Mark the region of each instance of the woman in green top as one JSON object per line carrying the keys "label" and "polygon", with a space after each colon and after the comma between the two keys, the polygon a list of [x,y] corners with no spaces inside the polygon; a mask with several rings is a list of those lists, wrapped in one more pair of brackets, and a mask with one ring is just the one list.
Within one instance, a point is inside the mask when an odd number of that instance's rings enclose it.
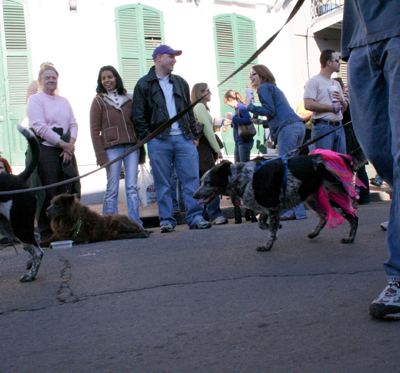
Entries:
{"label": "woman in green top", "polygon": [[[217,159],[222,157],[222,153],[213,129],[213,120],[208,107],[207,103],[211,101],[211,93],[207,84],[205,83],[197,83],[192,87],[191,98],[193,103],[206,94],[207,94],[194,108],[194,114],[196,119],[202,126],[202,134],[199,138],[199,144],[197,148],[199,155],[199,169],[200,177],[206,172],[214,166]],[[220,207],[220,200],[218,196],[212,203],[204,207],[203,216],[206,220],[210,220],[216,225],[228,224],[228,220],[222,214]]]}

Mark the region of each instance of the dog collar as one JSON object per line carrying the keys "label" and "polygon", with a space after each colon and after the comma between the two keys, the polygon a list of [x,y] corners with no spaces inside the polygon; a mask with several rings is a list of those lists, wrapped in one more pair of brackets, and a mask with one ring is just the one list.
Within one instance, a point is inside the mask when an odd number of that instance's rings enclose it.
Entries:
{"label": "dog collar", "polygon": [[73,237],[75,237],[79,232],[81,227],[82,221],[82,220],[83,219],[79,218],[77,226],[72,236]]}

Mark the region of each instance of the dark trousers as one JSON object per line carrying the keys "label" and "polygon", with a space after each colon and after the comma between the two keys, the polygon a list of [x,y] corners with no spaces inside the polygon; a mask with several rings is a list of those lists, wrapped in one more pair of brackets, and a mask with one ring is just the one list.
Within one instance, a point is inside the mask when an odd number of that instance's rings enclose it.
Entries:
{"label": "dark trousers", "polygon": [[[52,147],[41,144],[40,147],[41,153],[38,168],[38,174],[43,186],[59,182],[65,180],[65,176],[62,170],[62,158],[60,155],[63,149],[56,147]],[[46,210],[50,205],[52,198],[63,193],[70,193],[71,191],[72,184],[67,184],[58,187],[50,188],[45,190],[46,194],[42,208],[39,215],[38,224],[38,229],[40,234],[47,234],[52,232],[50,226],[50,220],[46,214]]]}

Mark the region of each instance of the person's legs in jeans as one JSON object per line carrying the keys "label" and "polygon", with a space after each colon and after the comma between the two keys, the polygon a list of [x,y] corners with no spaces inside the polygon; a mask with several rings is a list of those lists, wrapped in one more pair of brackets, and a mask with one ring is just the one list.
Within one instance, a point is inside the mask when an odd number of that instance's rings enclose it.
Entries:
{"label": "person's legs in jeans", "polygon": [[246,162],[250,161],[250,156],[254,141],[247,141],[247,142],[243,142],[242,144],[238,146],[239,162]]}
{"label": "person's legs in jeans", "polygon": [[[64,180],[61,170],[61,162],[62,158],[60,156],[61,152],[61,148],[42,145],[40,147],[41,151],[40,160],[38,166],[38,174],[43,186],[53,184]],[[42,241],[48,235],[52,233],[50,226],[50,218],[46,215],[46,210],[50,205],[52,198],[59,194],[67,192],[69,184],[57,188],[57,187],[50,188],[45,190],[46,194],[40,213],[38,220],[38,228]]]}
{"label": "person's legs in jeans", "polygon": [[197,149],[194,145],[192,140],[188,140],[182,135],[174,135],[176,136],[171,136],[173,144],[174,160],[175,168],[178,178],[182,183],[186,207],[186,218],[187,224],[191,227],[196,225],[203,218],[202,214],[203,208],[193,196],[194,192],[199,188],[199,162]]}
{"label": "person's legs in jeans", "polygon": [[[103,215],[110,214],[118,214],[118,202],[119,184],[121,168],[122,160],[117,161],[106,168],[107,180],[107,184],[103,204]],[[119,145],[106,149],[107,156],[109,161],[112,161],[123,153],[123,145]]]}
{"label": "person's legs in jeans", "polygon": [[[321,136],[322,136],[331,131],[335,128],[334,126],[323,123],[317,123],[313,125],[312,134],[312,138],[313,140]],[[333,150],[334,146],[334,133],[332,133],[328,135],[319,140],[315,143],[314,144],[314,148],[319,149],[324,149]]]}
{"label": "person's legs in jeans", "polygon": [[[302,145],[305,134],[305,125],[301,122],[296,122],[298,123],[293,123],[281,129],[278,136],[278,155],[281,156],[285,155],[299,146]],[[307,218],[307,214],[305,210],[304,205],[301,203],[289,211],[284,212],[283,217],[290,217],[294,215],[295,219],[302,219]],[[298,154],[296,152],[293,156]]]}
{"label": "person's legs in jeans", "polygon": [[170,180],[172,164],[174,161],[174,151],[172,138],[176,136],[168,136],[168,138],[161,139],[157,138],[152,139],[148,144],[148,148],[151,166],[152,168],[155,185],[157,192],[157,201],[159,213],[160,225],[168,224],[168,223],[175,227],[177,222],[173,215],[173,207],[172,202]]}
{"label": "person's legs in jeans", "polygon": [[[124,158],[123,160],[125,169],[125,188],[127,200],[128,212],[130,218],[138,223],[143,227],[143,223],[140,218],[139,213],[139,201],[137,184],[138,168],[140,154],[140,150],[138,149]],[[128,150],[134,146],[130,144],[123,146],[123,152]]]}
{"label": "person's legs in jeans", "polygon": [[365,204],[370,203],[370,194],[369,183],[368,174],[367,174],[365,165],[364,165],[357,171],[356,175],[365,186],[365,187],[360,186],[360,190],[359,195],[360,196],[359,203],[361,204]]}
{"label": "person's legs in jeans", "polygon": [[400,208],[399,204],[400,192],[400,87],[400,38],[396,37],[364,47],[353,49],[349,61],[349,89],[353,124],[357,137],[367,156],[381,177],[393,187],[393,192],[387,234],[387,243],[389,254],[389,259],[384,265],[388,281],[400,281]]}

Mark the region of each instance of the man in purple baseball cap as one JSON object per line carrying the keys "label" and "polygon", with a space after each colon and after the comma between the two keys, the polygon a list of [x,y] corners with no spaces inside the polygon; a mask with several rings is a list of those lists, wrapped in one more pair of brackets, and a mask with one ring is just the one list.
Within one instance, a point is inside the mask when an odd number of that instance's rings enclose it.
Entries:
{"label": "man in purple baseball cap", "polygon": [[174,50],[169,46],[165,45],[161,45],[155,49],[152,54],[153,60],[159,55],[166,54],[170,54],[175,56],[179,56],[183,53],[182,52],[181,50]]}
{"label": "man in purple baseball cap", "polygon": [[[186,211],[186,221],[191,229],[205,229],[211,227],[211,223],[202,217],[203,208],[193,196],[199,185],[199,161],[197,149],[198,141],[198,135],[193,110],[190,111],[155,138],[148,142],[148,149],[157,195],[160,225],[162,233],[172,232],[177,224],[176,220],[173,214],[173,206],[171,192],[170,178],[172,167],[174,167],[178,178],[183,187]],[[166,122],[191,105],[189,85],[182,77],[172,74],[177,56],[181,55],[182,51],[173,49],[166,45],[161,45],[154,50],[153,54],[154,66],[150,68],[149,73],[140,79],[135,86],[132,108],[132,119],[136,134],[142,139]]]}

